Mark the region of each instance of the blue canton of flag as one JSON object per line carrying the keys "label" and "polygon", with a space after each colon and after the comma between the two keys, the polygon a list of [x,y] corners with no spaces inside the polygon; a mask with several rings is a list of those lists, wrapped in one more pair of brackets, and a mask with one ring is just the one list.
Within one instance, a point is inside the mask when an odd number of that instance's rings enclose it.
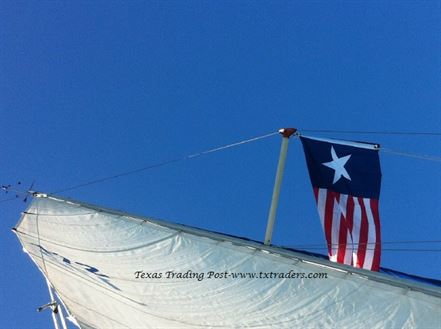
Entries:
{"label": "blue canton of flag", "polygon": [[378,151],[380,146],[373,144],[306,137],[301,136],[301,139],[320,218],[327,242],[329,259],[332,261],[370,270],[378,271],[380,267],[381,245],[380,223],[378,206],[381,182],[381,172]]}

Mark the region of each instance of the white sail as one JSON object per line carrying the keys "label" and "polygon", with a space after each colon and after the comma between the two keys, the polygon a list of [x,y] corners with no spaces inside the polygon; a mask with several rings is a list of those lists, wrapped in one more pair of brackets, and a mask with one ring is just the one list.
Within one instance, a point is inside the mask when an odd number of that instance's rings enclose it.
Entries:
{"label": "white sail", "polygon": [[[72,316],[82,328],[235,328],[239,327],[272,328],[438,328],[441,322],[441,288],[395,279],[383,274],[359,270],[302,254],[241,239],[102,209],[57,198],[40,196],[34,200],[17,225],[16,232],[24,248],[52,285]],[[327,275],[327,278],[306,278],[310,275]]]}

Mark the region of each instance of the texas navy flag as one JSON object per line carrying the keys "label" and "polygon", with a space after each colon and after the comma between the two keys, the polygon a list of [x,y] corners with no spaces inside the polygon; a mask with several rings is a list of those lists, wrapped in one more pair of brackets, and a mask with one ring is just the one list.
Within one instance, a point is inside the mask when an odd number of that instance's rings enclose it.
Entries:
{"label": "texas navy flag", "polygon": [[378,205],[380,192],[381,174],[378,151],[380,146],[373,144],[306,137],[300,137],[303,146],[320,218],[327,242],[329,259],[332,261],[370,270],[378,271],[380,267],[381,244],[380,225]]}

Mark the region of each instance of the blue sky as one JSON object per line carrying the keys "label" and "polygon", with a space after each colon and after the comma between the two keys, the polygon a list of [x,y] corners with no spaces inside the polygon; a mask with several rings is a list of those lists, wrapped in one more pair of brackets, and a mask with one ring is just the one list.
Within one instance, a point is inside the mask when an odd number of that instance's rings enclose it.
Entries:
{"label": "blue sky", "polygon": [[[0,144],[0,183],[29,185],[35,180],[35,190],[50,192],[91,180],[272,132],[287,126],[308,129],[441,132],[441,54],[440,50],[441,1],[133,1],[125,3],[118,1],[1,1],[0,5],[0,118],[2,133]],[[68,192],[64,196],[130,212],[263,241],[281,138],[274,136],[253,143]],[[383,178],[380,206],[383,241],[424,240],[441,240],[441,163],[380,153]],[[49,313],[39,314],[34,310],[49,299],[43,278],[25,254],[11,231],[26,205],[18,200],[1,203],[1,269],[0,328],[46,328],[51,325]],[[278,245],[293,246],[324,243],[300,141],[291,139],[273,242]],[[387,148],[412,153],[441,156],[441,136],[427,136],[309,133],[310,135],[377,142]],[[441,280],[441,252],[383,251],[382,266]],[[441,249],[439,244],[393,245],[399,248]]]}

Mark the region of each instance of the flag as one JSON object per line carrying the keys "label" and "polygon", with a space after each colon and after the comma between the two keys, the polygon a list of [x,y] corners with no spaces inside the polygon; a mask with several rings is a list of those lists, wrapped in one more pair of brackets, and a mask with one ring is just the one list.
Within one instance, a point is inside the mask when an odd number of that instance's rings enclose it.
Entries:
{"label": "flag", "polygon": [[376,271],[380,269],[381,241],[379,209],[379,200],[381,181],[381,172],[378,151],[380,146],[373,144],[306,137],[301,136],[301,139],[320,218],[327,243],[329,259],[334,262],[351,265],[355,267]]}

